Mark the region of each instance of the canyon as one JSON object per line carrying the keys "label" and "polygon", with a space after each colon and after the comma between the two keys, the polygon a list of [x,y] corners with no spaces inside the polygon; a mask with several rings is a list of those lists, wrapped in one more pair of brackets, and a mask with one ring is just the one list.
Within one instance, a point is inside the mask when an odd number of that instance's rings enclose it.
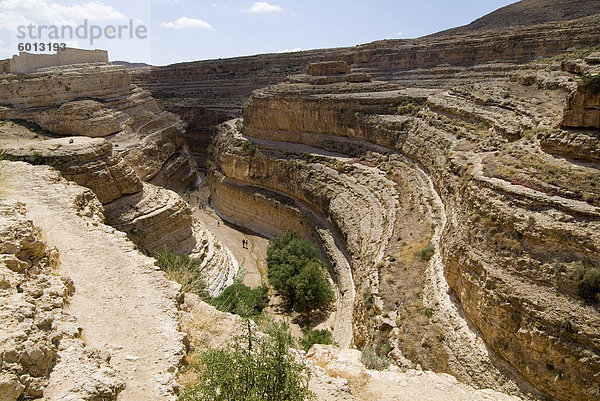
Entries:
{"label": "canyon", "polygon": [[[151,257],[166,249],[197,258],[211,296],[217,296],[246,270],[251,287],[269,283],[264,264],[266,239],[292,229],[315,243],[327,265],[336,296],[335,307],[318,328],[331,328],[336,346],[316,345],[298,356],[312,369],[310,387],[318,399],[377,400],[405,398],[440,400],[597,400],[600,395],[600,316],[597,292],[584,293],[586,279],[600,270],[600,174],[600,94],[590,81],[600,76],[600,17],[590,8],[558,18],[551,17],[552,6],[530,24],[498,25],[504,16],[534,9],[541,2],[529,0],[491,14],[465,27],[418,39],[381,41],[349,48],[297,52],[129,69],[105,63],[50,67],[25,75],[0,76],[0,251],[0,318],[7,331],[0,339],[0,399],[175,400],[183,382],[185,354],[196,348],[221,346],[240,328],[240,317],[216,310],[166,277]],[[364,367],[359,351],[373,350],[393,364],[382,372]],[[235,249],[232,239],[251,238],[249,251]]]}

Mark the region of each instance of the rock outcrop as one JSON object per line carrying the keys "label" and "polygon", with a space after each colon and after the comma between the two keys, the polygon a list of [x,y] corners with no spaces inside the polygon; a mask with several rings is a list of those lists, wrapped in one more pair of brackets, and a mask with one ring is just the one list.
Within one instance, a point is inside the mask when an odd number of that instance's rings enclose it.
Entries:
{"label": "rock outcrop", "polygon": [[182,253],[191,253],[196,246],[196,239],[193,234],[191,212],[190,208],[180,196],[173,192],[150,184],[144,184],[143,189],[135,194],[125,196],[105,205],[105,214],[107,223],[123,232],[145,252],[152,255],[163,250],[169,250]]}
{"label": "rock outcrop", "polygon": [[565,127],[597,128],[600,129],[600,92],[580,88],[575,91],[569,96],[567,109],[565,111],[561,125]]}
{"label": "rock outcrop", "polygon": [[426,371],[426,372],[413,370],[403,371],[396,369],[381,371],[367,369],[361,361],[361,352],[357,350],[341,350],[334,347],[316,344],[310,349],[307,355],[308,359],[316,365],[315,370],[321,368],[330,376],[346,380],[350,391],[356,399],[375,399],[383,401],[387,401],[410,398],[437,401],[479,400],[484,401],[518,401],[518,398],[510,396],[490,390],[478,390],[458,382],[453,376]]}
{"label": "rock outcrop", "polygon": [[[0,364],[2,368],[0,375],[0,399],[10,401],[26,398],[38,398],[42,396],[49,400],[64,399],[66,393],[81,399],[115,398],[124,386],[124,382],[109,364],[109,360],[86,348],[80,337],[80,330],[76,320],[65,311],[75,290],[73,282],[69,277],[55,275],[60,261],[58,249],[49,247],[42,237],[42,230],[27,219],[26,204],[3,200],[0,203],[0,292],[2,336],[0,340]],[[61,380],[62,391],[53,391],[56,373],[64,371],[66,363],[71,365],[70,374]]]}
{"label": "rock outcrop", "polygon": [[3,150],[6,155],[13,158],[38,164],[46,164],[54,167],[67,179],[75,182],[92,190],[102,203],[108,203],[125,195],[133,194],[142,190],[142,182],[129,164],[123,160],[120,154],[113,150],[113,145],[104,139],[98,138],[74,137],[37,141],[31,140],[23,141],[4,147]]}
{"label": "rock outcrop", "polygon": [[197,179],[196,166],[185,143],[185,125],[178,116],[164,111],[161,103],[151,97],[150,93],[131,84],[131,77],[124,67],[107,65],[71,66],[42,69],[35,73],[23,75],[4,75],[0,85],[1,106],[5,106],[0,112],[0,118],[27,120],[52,133],[59,135],[97,137],[106,138],[133,168],[141,179],[181,192],[194,185]]}
{"label": "rock outcrop", "polygon": [[[53,400],[114,398],[119,391],[119,400],[174,400],[173,380],[185,351],[183,334],[179,332],[178,305],[181,300],[180,286],[166,279],[164,273],[158,271],[153,259],[141,254],[123,233],[103,224],[102,206],[90,190],[63,179],[57,171],[47,166],[33,166],[25,163],[2,161],[0,165],[2,173],[3,196],[25,204],[17,216],[27,211],[27,218],[40,228],[49,247],[56,248],[60,256],[60,263],[37,287],[31,284],[32,295],[27,291],[19,292],[14,287],[14,295],[40,308],[22,308],[25,318],[16,337],[28,341],[22,330],[30,328],[31,339],[35,338],[38,327],[51,335],[50,344],[54,341],[56,357],[53,361],[47,387],[43,392],[45,399]],[[42,337],[36,346],[19,348],[16,355],[24,354],[26,358],[43,358],[35,366],[41,370],[45,366],[42,362],[49,355],[44,351],[45,343]],[[58,322],[45,312],[51,312],[57,318],[54,309],[63,307],[76,320],[59,325],[60,329],[72,334],[63,338],[52,333]],[[37,251],[41,250],[39,243],[24,237],[25,243]],[[70,278],[65,283],[56,274]],[[9,225],[6,232],[18,232]],[[72,295],[66,303],[65,292]],[[32,284],[37,282],[37,277],[31,276]],[[29,286],[21,280],[21,289]],[[9,357],[11,353],[3,353],[3,358]],[[85,339],[85,348],[80,339]],[[47,301],[49,308],[43,309]]]}

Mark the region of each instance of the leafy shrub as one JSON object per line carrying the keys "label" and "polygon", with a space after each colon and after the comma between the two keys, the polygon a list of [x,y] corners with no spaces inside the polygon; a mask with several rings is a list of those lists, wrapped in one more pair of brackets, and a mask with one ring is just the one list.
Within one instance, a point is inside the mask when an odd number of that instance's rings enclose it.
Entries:
{"label": "leafy shrub", "polygon": [[302,239],[296,232],[289,231],[283,235],[274,237],[270,240],[267,252],[267,259],[270,283],[278,290],[288,305],[292,309],[302,313],[326,308],[334,300],[334,294],[324,272],[324,263],[318,258],[316,246],[309,241]]}
{"label": "leafy shrub", "polygon": [[315,398],[308,388],[310,370],[290,353],[291,337],[284,325],[274,325],[268,336],[257,337],[249,326],[246,334],[235,338],[229,345],[221,349],[203,351],[194,367],[200,372],[199,380],[196,385],[183,391],[177,400],[184,401],[275,401],[283,400],[302,401]]}
{"label": "leafy shrub", "polygon": [[590,269],[584,273],[582,280],[579,285],[579,295],[587,301],[590,302],[597,302],[597,296],[600,292],[600,269]]}
{"label": "leafy shrub", "polygon": [[435,252],[435,247],[433,244],[429,243],[429,244],[422,248],[419,252],[420,258],[424,261],[429,261],[434,254]]}
{"label": "leafy shrub", "polygon": [[596,94],[600,93],[600,74],[596,75],[588,75],[584,74],[581,79],[581,88],[585,91],[593,93],[591,94]]}
{"label": "leafy shrub", "polygon": [[405,101],[400,105],[398,106],[396,110],[396,114],[401,115],[417,115],[422,108],[422,106],[414,104],[414,103],[409,101]]}
{"label": "leafy shrub", "polygon": [[237,314],[243,317],[251,317],[259,315],[268,304],[268,289],[264,286],[254,289],[252,289],[240,283],[236,283],[226,288],[223,293],[213,300],[212,304],[221,311]]}
{"label": "leafy shrub", "polygon": [[155,257],[159,268],[166,273],[168,279],[177,282],[182,285],[182,291],[195,294],[205,300],[209,298],[205,281],[199,269],[200,264],[200,260],[192,258],[185,254],[178,254],[168,250],[158,253]]}
{"label": "leafy shrub", "polygon": [[25,161],[31,164],[36,165],[40,165],[44,164],[44,158],[39,152],[35,151],[34,151],[32,155],[28,157],[27,157]]}
{"label": "leafy shrub", "polygon": [[249,140],[246,140],[242,142],[241,147],[244,152],[250,155],[254,155],[256,151],[256,146],[253,142]]}
{"label": "leafy shrub", "polygon": [[387,368],[390,363],[388,357],[380,356],[374,349],[370,348],[364,348],[361,353],[361,362],[369,369],[379,370],[383,370]]}
{"label": "leafy shrub", "polygon": [[428,307],[424,309],[423,313],[426,317],[431,318],[433,315],[433,309]]}
{"label": "leafy shrub", "polygon": [[303,337],[300,341],[303,349],[308,352],[313,344],[333,344],[332,336],[332,332],[326,329],[323,330],[308,330],[303,333]]}

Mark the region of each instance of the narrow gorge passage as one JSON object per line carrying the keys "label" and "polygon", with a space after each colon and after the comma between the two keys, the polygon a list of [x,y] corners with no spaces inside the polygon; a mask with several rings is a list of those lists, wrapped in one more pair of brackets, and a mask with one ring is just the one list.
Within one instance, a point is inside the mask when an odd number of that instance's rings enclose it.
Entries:
{"label": "narrow gorge passage", "polygon": [[[268,239],[256,233],[238,226],[229,222],[211,207],[209,198],[210,190],[206,182],[205,175],[200,172],[201,180],[199,187],[183,196],[193,210],[192,216],[203,224],[214,233],[218,240],[230,250],[238,262],[240,267],[244,269],[243,284],[255,289],[268,282],[268,273],[266,261],[266,252],[268,245]],[[242,242],[245,238],[250,244],[249,249],[243,248]]]}

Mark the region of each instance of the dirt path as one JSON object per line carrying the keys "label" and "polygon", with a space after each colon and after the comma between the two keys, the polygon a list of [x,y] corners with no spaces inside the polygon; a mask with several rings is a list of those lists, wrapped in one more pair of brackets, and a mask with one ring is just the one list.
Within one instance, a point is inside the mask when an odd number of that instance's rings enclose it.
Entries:
{"label": "dirt path", "polygon": [[[209,189],[206,185],[206,178],[202,176],[202,183],[198,189],[183,196],[193,209],[193,217],[206,225],[227,248],[231,250],[234,256],[238,260],[240,267],[244,267],[245,273],[243,283],[252,288],[258,287],[268,282],[267,273],[266,253],[268,245],[268,239],[253,232],[231,224],[220,217],[208,204]],[[242,240],[250,241],[247,248],[242,248]]]}
{"label": "dirt path", "polygon": [[[89,218],[77,216],[77,204],[81,204],[81,188],[68,183],[50,168],[19,163],[11,163],[3,172],[3,190],[5,195],[26,204],[29,218],[41,229],[49,245],[58,248],[60,255],[59,274],[70,277],[74,281],[75,292],[66,310],[76,318],[83,329],[81,336],[87,347],[110,352],[112,364],[126,382],[126,388],[119,394],[118,401],[151,400],[166,400],[175,398],[172,387],[172,379],[179,362],[184,355],[183,336],[178,330],[177,297],[179,293],[177,285],[166,280],[161,272],[157,272],[152,259],[139,253],[122,233]],[[52,376],[48,390],[52,392]]]}

